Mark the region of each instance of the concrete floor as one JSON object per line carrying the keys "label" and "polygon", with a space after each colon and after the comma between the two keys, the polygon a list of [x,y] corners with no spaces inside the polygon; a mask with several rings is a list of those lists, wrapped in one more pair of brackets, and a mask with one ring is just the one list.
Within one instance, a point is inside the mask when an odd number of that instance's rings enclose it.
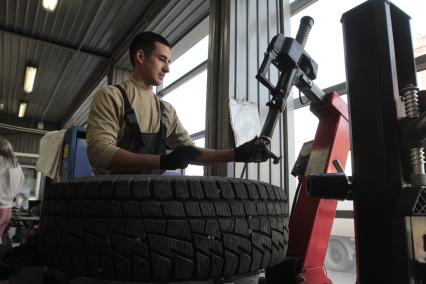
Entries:
{"label": "concrete floor", "polygon": [[[21,270],[19,274],[15,275],[8,280],[0,280],[0,284],[44,284],[44,279],[43,274],[45,270],[45,267],[39,266],[27,266]],[[83,277],[80,277],[69,281],[69,284],[138,284],[135,282],[109,281]],[[245,276],[236,276],[229,279],[229,283],[240,284],[257,284],[259,278],[257,274],[253,274]],[[169,282],[172,284],[214,284],[214,281],[187,281],[185,282]],[[152,283],[144,282],[144,284],[156,284]],[[60,284],[60,283],[54,282]]]}
{"label": "concrete floor", "polygon": [[356,280],[356,272],[354,271],[342,272],[338,272],[330,270],[328,270],[328,276],[333,282],[333,284],[355,284]]}

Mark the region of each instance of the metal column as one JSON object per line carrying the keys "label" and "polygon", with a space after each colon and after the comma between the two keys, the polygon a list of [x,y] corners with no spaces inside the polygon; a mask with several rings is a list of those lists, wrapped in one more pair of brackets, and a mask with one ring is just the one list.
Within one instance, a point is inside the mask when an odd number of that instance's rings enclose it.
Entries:
{"label": "metal column", "polygon": [[400,94],[401,89],[409,84],[416,85],[416,75],[408,16],[386,0],[370,0],[344,14],[342,18],[343,27],[351,127],[354,192],[354,204],[358,283],[414,283],[414,270],[413,251],[411,243],[411,230],[409,218],[396,212],[395,208],[400,194],[408,182],[403,159],[404,149],[400,133],[399,121],[405,114]]}

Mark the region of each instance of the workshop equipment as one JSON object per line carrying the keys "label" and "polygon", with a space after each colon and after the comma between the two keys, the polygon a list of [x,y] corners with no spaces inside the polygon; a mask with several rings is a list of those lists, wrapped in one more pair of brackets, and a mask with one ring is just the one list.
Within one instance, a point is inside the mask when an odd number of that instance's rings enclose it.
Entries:
{"label": "workshop equipment", "polygon": [[[272,39],[256,78],[269,89],[272,98],[267,104],[270,109],[258,141],[259,145],[269,149],[271,137],[279,117],[283,111],[292,86],[296,86],[311,102],[310,110],[319,118],[319,124],[307,164],[298,171],[300,179],[290,218],[287,258],[282,264],[269,268],[266,272],[268,283],[333,283],[327,276],[324,267],[324,261],[337,204],[337,200],[354,199],[354,207],[357,267],[357,283],[424,283],[425,279],[425,233],[426,197],[423,147],[426,135],[425,116],[422,107],[423,98],[419,99],[409,25],[409,17],[395,6],[384,0],[368,1],[344,14],[342,18],[345,41],[348,95],[351,105],[351,124],[352,156],[354,176],[350,178],[343,173],[350,145],[348,108],[336,92],[326,94],[312,82],[316,77],[317,65],[304,48],[313,20],[309,17],[303,17],[295,40],[280,34]],[[267,77],[271,63],[281,72],[276,86]],[[274,164],[279,158],[274,155]]]}
{"label": "workshop equipment", "polygon": [[87,156],[87,146],[85,138],[86,136],[86,129],[82,127],[76,126],[72,126],[66,131],[62,150],[62,154],[60,172],[60,180],[63,181],[74,177],[93,176],[92,172]]}
{"label": "workshop equipment", "polygon": [[426,195],[423,148],[426,134],[426,116],[417,87],[417,74],[410,29],[410,17],[387,0],[365,2],[342,15],[347,80],[351,127],[354,210],[355,218],[355,234],[358,283],[426,283]]}
{"label": "workshop equipment", "polygon": [[[310,109],[319,119],[319,124],[314,141],[311,147],[309,161],[305,168],[299,169],[301,178],[291,212],[289,228],[289,243],[286,262],[267,270],[268,283],[331,283],[326,274],[324,267],[324,261],[337,205],[337,200],[308,197],[307,178],[308,174],[336,173],[333,161],[339,161],[341,165],[345,165],[349,150],[349,118],[346,104],[337,93],[333,92],[326,94],[312,82],[316,78],[317,64],[304,49],[311,28],[314,22],[311,17],[303,17],[295,40],[280,34],[274,37],[269,45],[263,61],[256,78],[270,90],[272,98],[268,103],[269,111],[259,139],[259,144],[263,144],[267,147],[279,117],[286,107],[286,102],[292,86],[298,87],[312,103]],[[272,84],[267,76],[272,63],[281,72],[276,85]]]}

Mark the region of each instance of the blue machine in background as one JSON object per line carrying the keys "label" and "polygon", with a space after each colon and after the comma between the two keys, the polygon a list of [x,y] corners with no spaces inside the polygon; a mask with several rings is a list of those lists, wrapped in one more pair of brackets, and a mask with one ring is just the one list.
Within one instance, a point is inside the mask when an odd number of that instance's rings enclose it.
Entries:
{"label": "blue machine in background", "polygon": [[74,177],[93,176],[92,170],[89,163],[87,155],[87,146],[85,138],[86,136],[86,129],[82,127],[78,126],[73,126],[67,130],[64,138],[64,142],[62,152],[61,166],[60,173],[60,180],[63,181]]}

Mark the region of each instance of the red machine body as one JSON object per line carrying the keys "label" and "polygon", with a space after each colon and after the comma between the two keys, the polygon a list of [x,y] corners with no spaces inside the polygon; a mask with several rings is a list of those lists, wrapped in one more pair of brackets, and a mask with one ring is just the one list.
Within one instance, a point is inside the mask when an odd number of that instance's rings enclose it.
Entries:
{"label": "red machine body", "polygon": [[308,174],[335,173],[336,170],[332,162],[337,159],[344,168],[350,148],[348,107],[336,92],[327,94],[324,102],[320,104],[312,104],[310,110],[319,118],[319,122],[306,171],[294,201],[289,226],[289,241],[287,255],[298,259],[296,269],[301,283],[333,283],[327,277],[324,262],[337,205],[337,201],[309,197],[307,193],[307,178]]}

